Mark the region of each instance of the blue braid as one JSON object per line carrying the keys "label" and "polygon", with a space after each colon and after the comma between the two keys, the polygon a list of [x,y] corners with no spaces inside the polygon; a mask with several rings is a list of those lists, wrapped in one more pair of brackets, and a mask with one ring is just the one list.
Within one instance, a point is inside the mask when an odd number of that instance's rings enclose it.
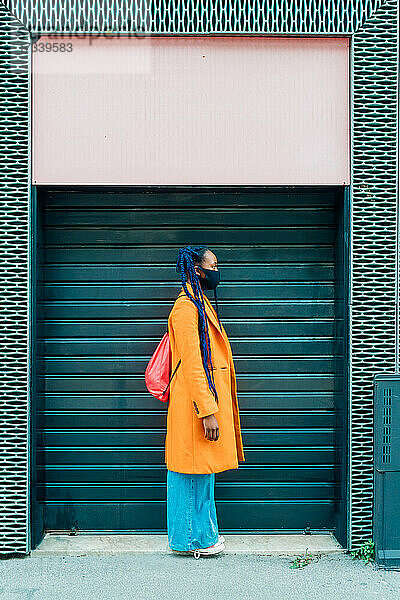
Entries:
{"label": "blue braid", "polygon": [[[176,267],[176,271],[181,275],[182,285],[187,296],[195,305],[198,311],[199,319],[199,330],[200,344],[203,366],[207,379],[209,388],[212,392],[218,403],[218,396],[214,381],[213,368],[211,357],[211,347],[209,335],[208,324],[203,293],[200,283],[200,279],[194,270],[195,262],[199,264],[208,248],[205,246],[187,246],[179,249]],[[189,291],[187,287],[188,278],[193,290],[193,296]]]}

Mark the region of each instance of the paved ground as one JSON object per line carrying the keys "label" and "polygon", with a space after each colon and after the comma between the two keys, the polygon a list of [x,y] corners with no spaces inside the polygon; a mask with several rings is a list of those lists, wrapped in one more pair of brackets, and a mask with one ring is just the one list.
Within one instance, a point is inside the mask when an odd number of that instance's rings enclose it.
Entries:
{"label": "paved ground", "polygon": [[25,558],[0,561],[0,600],[200,600],[214,598],[231,600],[400,600],[400,571],[386,571],[354,559],[347,553],[332,553],[320,556],[302,569],[290,569],[294,556],[278,556],[229,554],[197,559],[165,553],[138,553],[117,555],[56,556],[52,557],[37,555]]}

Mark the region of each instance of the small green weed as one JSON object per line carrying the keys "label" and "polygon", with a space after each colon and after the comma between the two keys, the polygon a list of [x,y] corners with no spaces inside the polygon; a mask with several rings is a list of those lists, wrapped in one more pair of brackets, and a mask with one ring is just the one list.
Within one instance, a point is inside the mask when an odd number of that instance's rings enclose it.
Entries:
{"label": "small green weed", "polygon": [[289,568],[298,569],[303,568],[308,565],[311,561],[320,559],[322,554],[318,553],[314,554],[310,553],[308,553],[308,548],[306,548],[305,554],[297,557],[292,561]]}
{"label": "small green weed", "polygon": [[355,550],[350,552],[354,559],[361,559],[367,564],[372,561],[375,557],[375,543],[370,539],[363,543],[361,547]]}

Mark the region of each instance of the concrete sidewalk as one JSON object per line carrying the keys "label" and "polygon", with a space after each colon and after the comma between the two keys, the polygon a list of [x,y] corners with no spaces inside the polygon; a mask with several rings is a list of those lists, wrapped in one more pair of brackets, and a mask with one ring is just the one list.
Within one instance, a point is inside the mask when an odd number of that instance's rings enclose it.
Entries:
{"label": "concrete sidewalk", "polygon": [[[167,534],[152,535],[134,534],[127,535],[115,534],[111,535],[81,534],[75,536],[51,534],[47,534],[37,549],[33,551],[33,555],[50,556],[60,555],[65,556],[130,554],[135,553],[171,553],[168,544]],[[225,554],[239,554],[296,555],[305,551],[326,553],[337,552],[343,552],[343,548],[331,534],[312,535],[276,535],[230,535],[225,536]]]}
{"label": "concrete sidewalk", "polygon": [[366,565],[361,560],[355,560],[347,553],[340,551],[316,554],[311,563],[300,569],[291,569],[295,556],[284,556],[238,553],[222,553],[217,556],[197,559],[166,552],[137,552],[110,554],[104,552],[94,555],[87,553],[81,556],[46,555],[37,551],[27,558],[0,561],[0,600],[208,600],[212,598],[229,600],[400,600],[400,572],[380,570],[374,564]]}

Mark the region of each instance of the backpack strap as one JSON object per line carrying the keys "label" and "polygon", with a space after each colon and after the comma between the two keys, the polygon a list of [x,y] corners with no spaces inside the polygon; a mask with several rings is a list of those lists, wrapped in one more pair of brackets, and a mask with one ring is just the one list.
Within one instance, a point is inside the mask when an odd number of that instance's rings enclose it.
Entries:
{"label": "backpack strap", "polygon": [[[168,384],[164,391],[162,395],[164,395],[167,391],[176,372],[182,361],[180,359],[177,364],[173,372],[170,377]],[[181,292],[175,300],[175,301],[180,297],[185,296],[187,295],[183,292],[182,294]],[[167,325],[167,333],[168,331],[168,323]]]}
{"label": "backpack strap", "polygon": [[162,393],[162,395],[164,395],[168,389],[175,374],[177,370],[181,363],[181,359],[180,359],[175,368],[171,376],[170,377],[168,384]]}

